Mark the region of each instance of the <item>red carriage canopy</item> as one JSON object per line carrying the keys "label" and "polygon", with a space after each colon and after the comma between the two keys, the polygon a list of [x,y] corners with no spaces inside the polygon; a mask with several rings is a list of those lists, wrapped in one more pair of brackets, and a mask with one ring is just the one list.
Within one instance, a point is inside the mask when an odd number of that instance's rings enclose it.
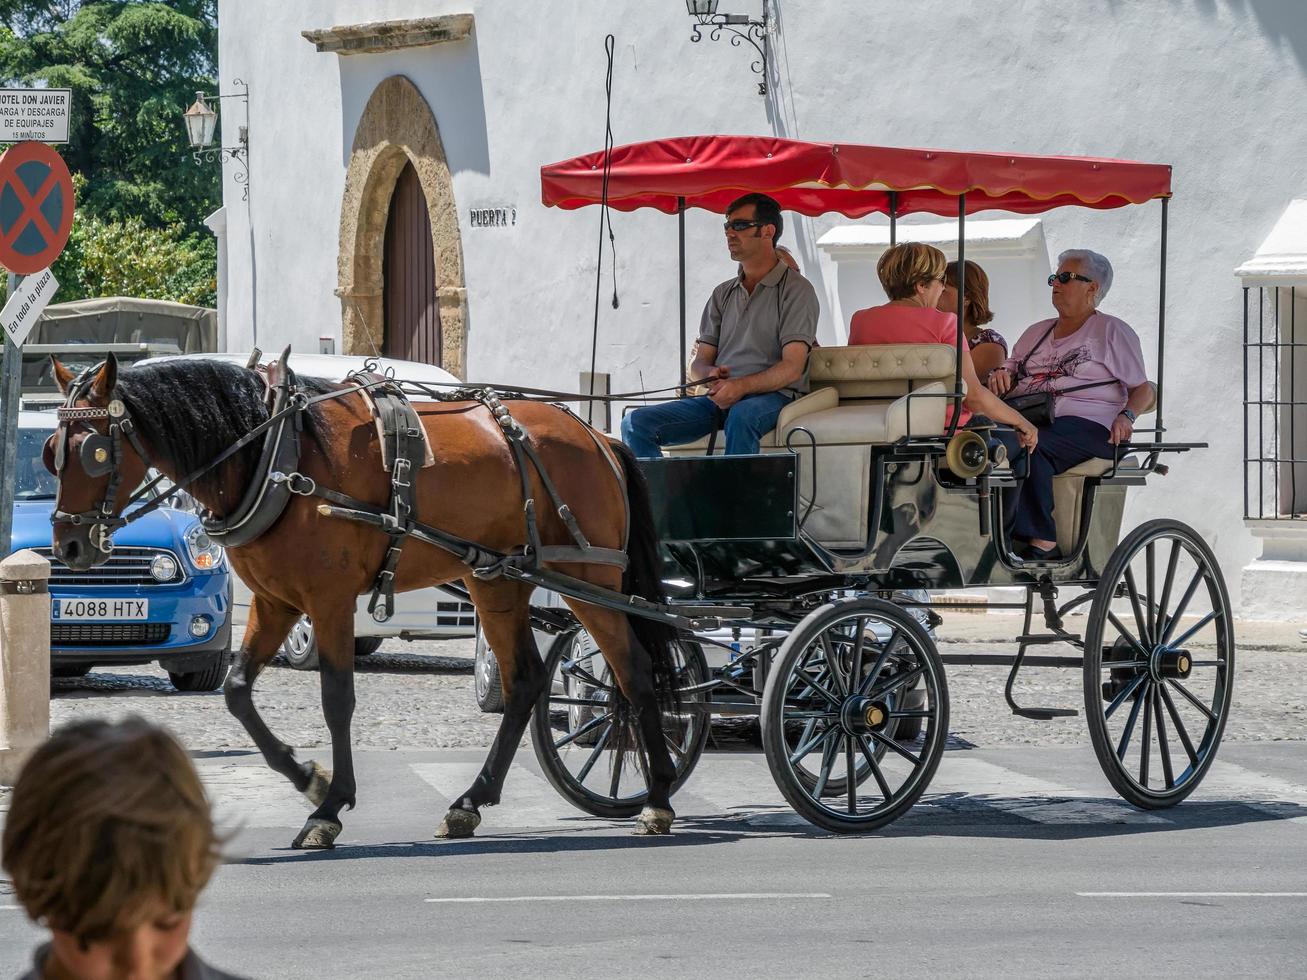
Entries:
{"label": "red carriage canopy", "polygon": [[[978,153],[807,142],[759,136],[697,136],[656,140],[613,148],[608,189],[608,206],[625,212],[649,207],[675,214],[682,196],[687,206],[722,213],[731,200],[747,192],[764,192],[775,198],[783,209],[813,216],[833,211],[851,218],[890,213],[890,193],[896,193],[895,215],[923,212],[943,216],[957,215],[959,194],[965,193],[967,214],[991,209],[1033,215],[1067,205],[1109,209],[1171,196],[1170,165],[1080,157]],[[602,151],[541,167],[542,201],[546,205],[572,210],[602,201],[604,155]]]}

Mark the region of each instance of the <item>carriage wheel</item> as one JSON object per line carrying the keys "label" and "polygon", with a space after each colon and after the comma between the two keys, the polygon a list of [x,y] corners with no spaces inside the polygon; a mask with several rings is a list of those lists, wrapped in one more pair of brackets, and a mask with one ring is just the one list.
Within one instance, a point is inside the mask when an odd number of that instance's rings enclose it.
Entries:
{"label": "carriage wheel", "polygon": [[[548,684],[530,720],[534,752],[544,774],[561,795],[579,809],[597,816],[616,818],[638,815],[647,799],[644,749],[624,699],[618,695],[613,678],[597,646],[583,629],[558,636],[552,645],[547,661]],[[663,712],[664,736],[676,770],[672,794],[689,778],[701,755],[709,732],[710,718],[705,709],[708,697],[704,692],[684,693],[685,689],[705,683],[710,675],[700,646],[682,640],[675,656],[678,694],[677,709]],[[624,740],[631,751],[615,752],[623,729],[627,734]]]}
{"label": "carriage wheel", "polygon": [[[799,624],[782,645],[769,673],[762,706],[763,744],[776,785],[797,812],[816,825],[838,834],[876,830],[901,816],[919,799],[937,768],[947,737],[948,701],[943,666],[932,641],[910,613],[880,599],[839,600],[814,611]],[[910,742],[899,739],[900,727],[906,718],[925,722],[919,737]],[[911,710],[902,704],[906,690],[919,683],[923,702]]]}
{"label": "carriage wheel", "polygon": [[1088,619],[1084,650],[1084,696],[1092,744],[1104,773],[1123,799],[1141,808],[1156,809],[1176,805],[1197,787],[1214,758],[1230,710],[1235,654],[1231,609],[1226,587],[1213,553],[1192,528],[1172,520],[1153,520],[1136,529],[1113,551],[1094,595]]}

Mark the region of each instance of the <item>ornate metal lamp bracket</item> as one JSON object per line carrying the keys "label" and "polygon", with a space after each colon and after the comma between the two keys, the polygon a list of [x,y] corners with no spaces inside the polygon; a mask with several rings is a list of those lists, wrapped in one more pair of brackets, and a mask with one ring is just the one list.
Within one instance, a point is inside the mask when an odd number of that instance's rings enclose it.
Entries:
{"label": "ornate metal lamp bracket", "polygon": [[712,28],[707,35],[711,41],[721,40],[723,30],[730,33],[730,45],[738,47],[747,42],[757,51],[759,58],[751,63],[751,70],[763,78],[758,84],[759,94],[765,96],[768,90],[767,85],[769,54],[769,27],[766,0],[764,0],[762,20],[752,20],[746,15],[724,14],[694,14],[696,22],[692,29],[691,41],[697,43],[703,39],[701,28]]}
{"label": "ornate metal lamp bracket", "polygon": [[[247,202],[249,194],[248,145],[248,126],[240,125],[238,132],[238,145],[229,147],[220,146],[194,149],[192,155],[196,165],[217,162],[224,165],[230,162],[236,164],[237,168],[232,175],[234,181],[242,187],[242,200]],[[239,99],[246,103],[246,115],[248,120],[248,84],[236,77],[231,84],[240,91],[213,96],[216,100],[229,99]]]}

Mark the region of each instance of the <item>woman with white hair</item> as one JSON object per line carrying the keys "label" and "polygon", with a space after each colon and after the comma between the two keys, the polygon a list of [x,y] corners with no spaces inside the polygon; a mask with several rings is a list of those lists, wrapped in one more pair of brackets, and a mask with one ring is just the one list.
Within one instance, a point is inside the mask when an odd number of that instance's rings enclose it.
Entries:
{"label": "woman with white hair", "polygon": [[[1018,554],[1029,560],[1044,561],[1060,560],[1053,517],[1052,477],[1091,458],[1112,458],[1115,445],[1130,441],[1136,416],[1152,404],[1154,391],[1146,376],[1139,337],[1126,322],[1097,310],[1112,285],[1112,266],[1104,256],[1090,250],[1074,249],[1060,253],[1058,269],[1048,280],[1058,317],[1036,323],[1026,330],[1006,360],[990,374],[989,388],[1000,397],[1046,394],[1052,402],[1052,419],[1037,420],[1039,441],[1029,460],[1029,473],[1018,491],[1005,494],[1009,534],[1024,547]],[[1016,473],[1024,469],[1016,439],[1005,439]]]}

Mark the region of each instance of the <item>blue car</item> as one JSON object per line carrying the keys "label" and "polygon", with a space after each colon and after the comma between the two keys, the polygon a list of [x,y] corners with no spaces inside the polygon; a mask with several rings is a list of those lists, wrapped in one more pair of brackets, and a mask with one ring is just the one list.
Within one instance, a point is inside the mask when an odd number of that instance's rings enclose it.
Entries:
{"label": "blue car", "polygon": [[130,665],[157,662],[168,674],[177,691],[210,691],[222,686],[231,658],[231,572],[223,550],[208,538],[196,514],[163,506],[114,534],[115,549],[106,563],[83,572],[73,571],[52,556],[50,514],[54,506],[56,482],[43,465],[42,450],[57,421],[52,412],[20,412],[12,550],[31,549],[50,560],[52,674],[56,676],[81,676],[97,665]]}

